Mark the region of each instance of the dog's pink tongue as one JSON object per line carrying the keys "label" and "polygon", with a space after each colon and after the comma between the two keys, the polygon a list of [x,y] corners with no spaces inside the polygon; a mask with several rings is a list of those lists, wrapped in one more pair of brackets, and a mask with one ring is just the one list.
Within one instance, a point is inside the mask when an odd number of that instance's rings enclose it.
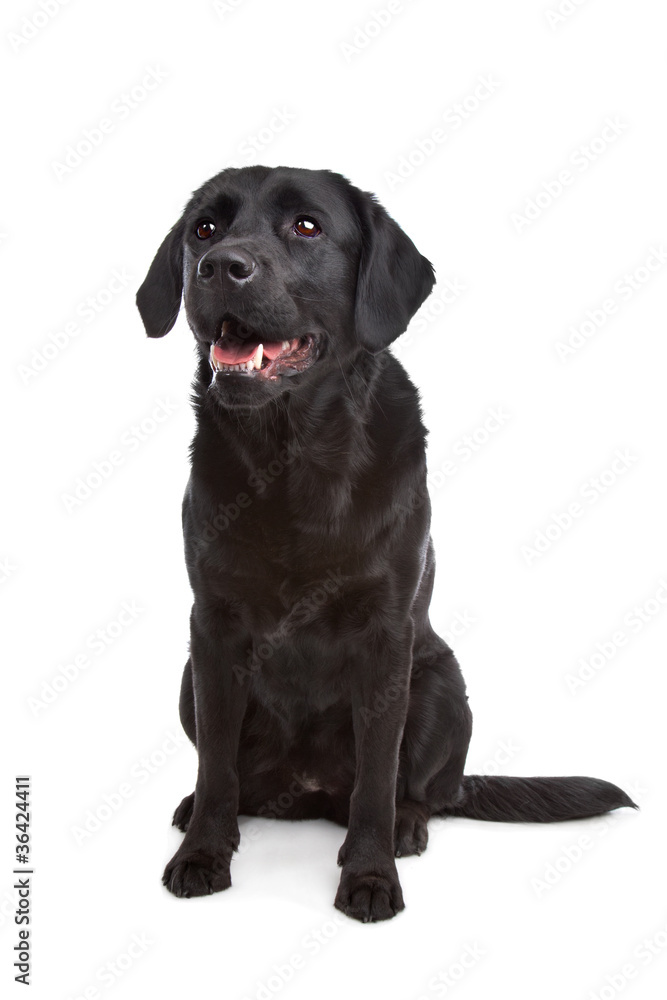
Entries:
{"label": "dog's pink tongue", "polygon": [[214,356],[219,363],[231,365],[240,364],[246,362],[252,358],[258,349],[257,343],[249,343],[238,340],[229,341],[215,342],[213,352]]}
{"label": "dog's pink tongue", "polygon": [[[253,357],[258,349],[258,344],[254,342],[244,342],[240,340],[227,340],[223,338],[214,344],[213,355],[219,363],[233,365],[245,363]],[[298,337],[290,341],[270,341],[263,344],[263,355],[272,361],[282,353],[290,353],[298,348]]]}
{"label": "dog's pink tongue", "polygon": [[270,360],[274,360],[282,353],[290,353],[295,350],[298,343],[296,339],[291,341],[273,342],[264,343],[264,355]]}

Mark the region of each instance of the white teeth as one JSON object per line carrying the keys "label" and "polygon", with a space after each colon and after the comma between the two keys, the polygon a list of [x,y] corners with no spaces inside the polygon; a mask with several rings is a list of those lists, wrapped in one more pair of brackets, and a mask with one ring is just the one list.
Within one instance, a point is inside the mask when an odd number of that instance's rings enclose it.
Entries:
{"label": "white teeth", "polygon": [[232,323],[228,320],[224,320],[222,324],[221,335],[222,336],[224,337],[229,331],[231,324]]}
{"label": "white teeth", "polygon": [[285,340],[282,342],[281,349],[283,351],[285,351],[289,349],[290,345],[291,342],[289,340]]}
{"label": "white teeth", "polygon": [[246,362],[234,365],[221,363],[214,360],[211,363],[214,371],[243,372],[249,372],[254,370],[255,366],[253,359],[251,359]]}
{"label": "white teeth", "polygon": [[214,352],[215,344],[211,344],[209,354],[210,365],[214,372],[219,371],[239,371],[250,372],[254,370],[260,370],[263,356],[263,345],[259,344],[252,358],[239,364],[232,365],[221,363],[215,356]]}
{"label": "white teeth", "polygon": [[215,344],[211,344],[209,355],[210,364],[214,371],[220,370],[220,366],[214,355],[214,350]]}

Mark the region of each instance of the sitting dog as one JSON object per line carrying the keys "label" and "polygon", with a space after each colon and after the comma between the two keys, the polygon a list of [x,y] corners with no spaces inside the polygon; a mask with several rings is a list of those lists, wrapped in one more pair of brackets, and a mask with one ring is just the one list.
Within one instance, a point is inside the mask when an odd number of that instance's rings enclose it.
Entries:
{"label": "sitting dog", "polygon": [[428,817],[449,815],[487,820],[547,822],[595,815],[634,803],[610,782],[585,777],[484,777],[463,775],[471,730],[471,715],[459,666],[449,646],[433,632],[428,614],[435,573],[426,478],[425,436],[416,389],[389,348],[434,287],[433,268],[376,200],[333,172],[253,166],[223,171],[198,189],[158,251],[136,298],[148,336],[161,337],[173,327],[182,301],[200,356],[193,391],[198,425],[191,449],[192,469],[182,508],[186,559],[193,595],[190,654],[182,680],[179,716],[198,751],[196,790],[182,801],[173,818],[186,837],[165,870],[164,884],[179,897],[207,894],[230,887],[230,862],[239,842],[238,814],[271,815],[287,819],[324,817],[348,828],[338,859],[343,871],[334,905],[362,922],[392,918],[404,905],[394,857],[421,853],[426,848]]}

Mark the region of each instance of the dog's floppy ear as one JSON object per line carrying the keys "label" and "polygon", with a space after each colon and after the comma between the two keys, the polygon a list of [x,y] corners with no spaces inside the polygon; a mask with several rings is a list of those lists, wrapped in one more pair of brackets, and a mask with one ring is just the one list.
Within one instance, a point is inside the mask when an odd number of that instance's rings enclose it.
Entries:
{"label": "dog's floppy ear", "polygon": [[365,348],[374,354],[381,351],[405,331],[411,318],[430,293],[435,281],[432,264],[420,254],[410,239],[373,196],[367,194],[358,208],[362,230],[362,249],[358,273],[355,307],[355,322],[358,339]]}
{"label": "dog's floppy ear", "polygon": [[171,230],[160,246],[145,278],[136,295],[136,302],[148,337],[162,337],[174,326],[180,309],[183,286],[183,252],[182,243],[185,223],[180,219]]}

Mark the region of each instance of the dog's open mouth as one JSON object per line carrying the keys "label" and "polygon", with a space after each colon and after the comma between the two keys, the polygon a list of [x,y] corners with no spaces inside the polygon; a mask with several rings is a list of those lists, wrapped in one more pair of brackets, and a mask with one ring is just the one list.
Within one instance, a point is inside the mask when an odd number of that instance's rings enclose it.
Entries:
{"label": "dog's open mouth", "polygon": [[308,336],[280,340],[273,340],[253,330],[235,318],[229,317],[222,320],[220,337],[210,347],[209,360],[214,373],[243,375],[271,379],[284,375],[292,375],[308,368],[315,359],[316,353],[314,339]]}

